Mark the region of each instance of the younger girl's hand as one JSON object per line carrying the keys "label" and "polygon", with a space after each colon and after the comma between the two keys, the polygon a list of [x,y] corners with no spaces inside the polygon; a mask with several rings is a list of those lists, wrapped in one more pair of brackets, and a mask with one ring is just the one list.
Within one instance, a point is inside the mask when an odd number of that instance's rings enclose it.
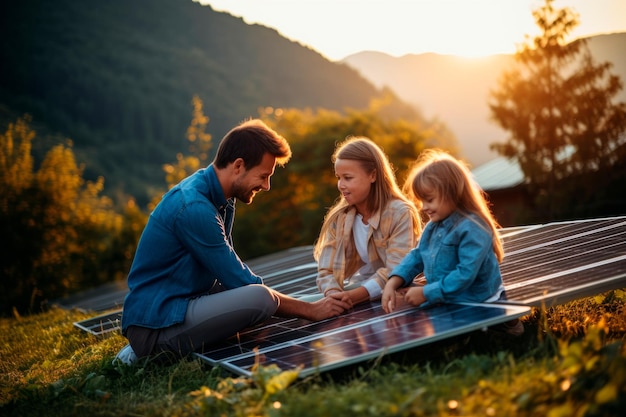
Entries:
{"label": "younger girl's hand", "polygon": [[390,313],[395,309],[396,305],[396,291],[391,289],[386,286],[383,292],[381,300],[381,305],[383,309],[386,313]]}
{"label": "younger girl's hand", "polygon": [[381,305],[383,309],[387,314],[395,310],[397,305],[396,296],[396,290],[402,285],[403,281],[398,277],[393,275],[388,281],[383,290],[383,293],[381,299]]}
{"label": "younger girl's hand", "polygon": [[427,301],[424,295],[423,286],[413,286],[415,287],[410,287],[404,296],[404,298],[410,305],[418,306]]}

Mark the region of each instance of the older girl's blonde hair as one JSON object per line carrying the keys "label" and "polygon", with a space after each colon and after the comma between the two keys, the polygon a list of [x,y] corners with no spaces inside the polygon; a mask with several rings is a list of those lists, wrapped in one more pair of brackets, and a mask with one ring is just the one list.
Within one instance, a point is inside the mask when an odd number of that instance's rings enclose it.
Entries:
{"label": "older girl's blonde hair", "polygon": [[500,226],[490,210],[486,194],[475,182],[468,166],[441,149],[428,149],[420,154],[405,183],[403,189],[405,193],[416,200],[416,204],[420,207],[425,195],[434,192],[438,194],[444,201],[452,202],[462,215],[474,214],[479,217],[492,232],[493,249],[499,262],[501,262],[504,256],[503,246],[497,230]]}
{"label": "older girl's blonde hair", "polygon": [[[411,214],[413,218],[414,232],[417,236],[421,233],[422,225],[419,214],[412,201],[405,195],[397,184],[392,166],[382,149],[369,138],[361,136],[350,136],[338,144],[331,158],[333,165],[338,159],[358,161],[367,174],[374,172],[376,179],[368,197],[367,205],[370,212],[374,213],[386,207],[390,200],[397,199],[407,202],[412,209]],[[320,233],[320,237],[315,244],[314,253],[315,259],[317,259],[324,244],[324,239],[329,228],[334,222],[339,214],[351,207],[341,194],[336,202],[327,212]]]}

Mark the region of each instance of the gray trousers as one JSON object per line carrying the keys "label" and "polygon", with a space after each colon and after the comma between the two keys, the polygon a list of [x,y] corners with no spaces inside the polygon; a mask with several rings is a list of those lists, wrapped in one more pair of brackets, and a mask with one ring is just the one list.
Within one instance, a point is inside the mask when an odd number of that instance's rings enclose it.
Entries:
{"label": "gray trousers", "polygon": [[139,358],[151,355],[155,355],[165,352],[172,353],[178,356],[184,356],[192,352],[201,350],[206,346],[222,341],[244,329],[269,319],[276,311],[280,303],[279,299],[273,290],[265,286],[255,284],[209,294],[190,300],[185,317],[184,322],[162,329],[152,329],[136,326],[130,326],[126,332],[131,346]]}

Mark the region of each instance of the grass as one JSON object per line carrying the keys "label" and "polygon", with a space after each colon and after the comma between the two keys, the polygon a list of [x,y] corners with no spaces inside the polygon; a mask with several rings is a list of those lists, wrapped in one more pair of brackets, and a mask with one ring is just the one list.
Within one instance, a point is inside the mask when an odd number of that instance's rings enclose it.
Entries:
{"label": "grass", "polygon": [[15,416],[328,416],[618,416],[626,409],[626,290],[617,290],[547,309],[535,309],[523,319],[527,332],[520,338],[479,331],[353,366],[297,380],[297,371],[260,366],[250,378],[238,377],[193,358],[167,365],[146,361],[130,366],[112,364],[112,358],[127,341],[119,334],[100,339],[75,328],[72,323],[90,317],[85,313],[55,309],[37,315],[0,319],[0,416]]}

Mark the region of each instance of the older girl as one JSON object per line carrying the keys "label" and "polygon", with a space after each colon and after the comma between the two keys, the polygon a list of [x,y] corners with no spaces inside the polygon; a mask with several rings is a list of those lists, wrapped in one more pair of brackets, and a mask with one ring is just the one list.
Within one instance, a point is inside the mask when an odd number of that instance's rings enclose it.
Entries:
{"label": "older girl", "polygon": [[366,137],[350,137],[337,147],[332,157],[340,195],[337,201],[326,214],[314,252],[318,267],[317,285],[324,297],[336,292],[345,291],[354,305],[370,300],[378,300],[387,281],[389,273],[415,245],[421,229],[418,211],[397,185],[390,162],[379,146]]}

